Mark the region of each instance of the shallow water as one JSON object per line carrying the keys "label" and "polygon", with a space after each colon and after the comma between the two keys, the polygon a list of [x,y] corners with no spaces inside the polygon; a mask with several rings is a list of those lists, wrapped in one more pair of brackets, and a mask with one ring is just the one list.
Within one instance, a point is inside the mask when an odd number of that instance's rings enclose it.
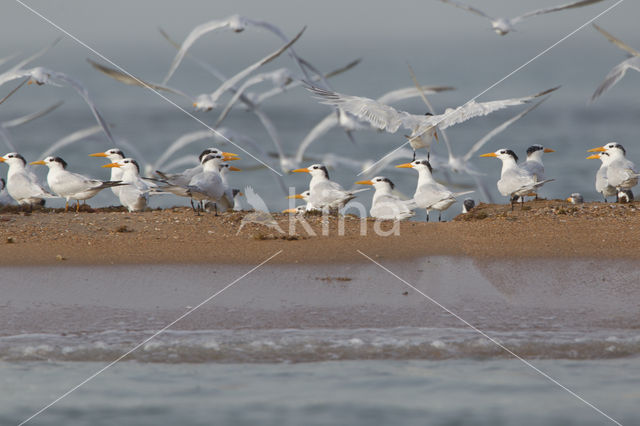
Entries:
{"label": "shallow water", "polygon": [[[34,424],[272,424],[490,424],[604,424],[605,418],[552,383],[447,312],[373,264],[265,266],[241,280],[43,414]],[[640,335],[638,271],[631,262],[615,262],[534,260],[530,261],[476,261],[464,258],[434,257],[385,265],[421,291],[625,424],[637,423],[637,389]],[[8,390],[0,405],[3,423],[16,423],[123,354],[249,270],[250,266],[141,265],[133,266],[3,268],[0,349],[1,387]]]}

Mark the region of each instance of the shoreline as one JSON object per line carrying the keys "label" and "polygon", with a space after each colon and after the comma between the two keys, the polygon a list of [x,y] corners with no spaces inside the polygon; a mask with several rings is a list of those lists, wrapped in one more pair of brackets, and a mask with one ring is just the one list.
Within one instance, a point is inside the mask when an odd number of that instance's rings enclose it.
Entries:
{"label": "shoreline", "polygon": [[[618,204],[596,202],[574,205],[558,200],[528,202],[523,210],[518,205],[512,213],[509,205],[480,204],[469,214],[457,216],[452,222],[432,223],[409,221],[399,223],[399,236],[380,236],[375,233],[376,222],[371,219],[366,220],[366,236],[360,236],[361,220],[353,215],[344,218],[344,235],[339,236],[339,218],[329,217],[328,237],[322,235],[322,216],[310,215],[304,217],[317,236],[310,236],[298,221],[295,234],[288,235],[290,216],[283,214],[272,215],[286,234],[256,223],[246,224],[237,232],[248,212],[232,212],[217,216],[207,213],[197,217],[189,208],[181,207],[130,214],[117,208],[92,209],[85,207],[78,213],[63,213],[53,209],[22,213],[11,207],[0,210],[0,266],[143,264],[258,264],[282,249],[269,263],[286,264],[306,263],[313,264],[370,262],[358,250],[375,259],[400,260],[431,256],[460,256],[483,259],[544,258],[640,259],[640,203]],[[386,222],[380,227],[387,231],[394,223]]]}

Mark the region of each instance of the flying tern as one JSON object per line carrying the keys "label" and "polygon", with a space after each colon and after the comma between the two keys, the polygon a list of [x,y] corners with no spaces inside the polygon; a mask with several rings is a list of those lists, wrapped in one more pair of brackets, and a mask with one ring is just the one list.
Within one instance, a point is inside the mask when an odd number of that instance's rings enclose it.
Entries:
{"label": "flying tern", "polygon": [[583,0],[552,7],[534,10],[513,18],[495,18],[488,15],[477,8],[452,0],[439,0],[445,3],[450,4],[454,6],[470,12],[490,20],[492,28],[498,35],[505,35],[514,30],[514,25],[527,18],[557,11],[585,6],[599,2],[604,0]]}
{"label": "flying tern", "polygon": [[441,115],[416,115],[403,111],[399,111],[387,105],[368,98],[346,95],[310,86],[309,90],[319,97],[321,103],[335,106],[353,114],[359,119],[367,121],[377,128],[394,134],[400,127],[410,130],[411,134],[407,137],[414,151],[420,148],[430,146],[430,139],[422,136],[427,135],[434,136],[436,129],[444,129],[478,116],[482,116],[508,107],[527,103],[534,99],[545,95],[559,89],[557,87],[529,96],[478,103],[474,101],[470,101],[454,109],[449,108]]}
{"label": "flying tern", "polygon": [[496,157],[502,161],[501,179],[497,182],[498,191],[504,196],[509,196],[512,209],[515,202],[520,197],[524,205],[524,197],[536,191],[536,189],[548,182],[553,181],[553,179],[547,179],[540,181],[537,180],[533,173],[517,165],[518,157],[512,150],[504,149],[500,149],[494,152],[480,155],[480,157]]}
{"label": "flying tern", "polygon": [[457,201],[458,197],[475,191],[466,191],[457,193],[453,193],[444,186],[436,181],[432,175],[432,167],[429,161],[425,160],[415,160],[411,162],[398,165],[395,167],[402,168],[412,168],[418,172],[418,180],[415,192],[413,198],[417,208],[424,208],[427,213],[426,220],[429,221],[429,214],[430,210],[437,210],[439,213],[438,221],[441,221],[441,213]]}
{"label": "flying tern", "polygon": [[227,91],[240,81],[258,68],[272,61],[282,54],[283,52],[300,38],[305,29],[304,27],[293,39],[276,51],[264,57],[223,82],[215,91],[209,94],[202,94],[195,97],[190,96],[179,90],[169,87],[164,84],[160,84],[145,82],[119,70],[100,64],[88,59],[88,62],[95,68],[107,75],[121,82],[126,84],[149,88],[159,91],[164,91],[184,97],[190,101],[197,110],[205,111],[209,111],[217,107],[219,98]]}
{"label": "flying tern", "polygon": [[80,174],[70,172],[66,170],[67,164],[63,159],[59,157],[50,156],[42,160],[31,162],[32,165],[46,165],[49,169],[47,176],[47,182],[51,190],[59,196],[66,199],[65,212],[68,211],[69,204],[69,200],[76,200],[77,204],[75,212],[79,211],[80,200],[86,200],[94,196],[103,189],[123,184],[121,182],[103,181],[90,178]]}
{"label": "flying tern", "polygon": [[607,75],[604,80],[596,90],[591,98],[591,102],[593,102],[604,93],[620,81],[624,76],[627,70],[634,70],[640,72],[640,53],[595,24],[593,24],[596,29],[615,45],[631,55],[631,57],[623,61],[614,67]]}
{"label": "flying tern", "polygon": [[355,184],[373,185],[375,192],[372,201],[372,205],[370,211],[370,216],[377,219],[386,220],[400,220],[407,219],[415,215],[414,209],[418,207],[414,200],[403,200],[392,192],[395,187],[392,181],[385,177],[378,176],[369,180],[359,181]]}
{"label": "flying tern", "polygon": [[7,164],[9,168],[7,175],[6,189],[9,195],[21,206],[27,206],[31,209],[34,205],[43,204],[45,199],[50,198],[58,198],[45,189],[39,184],[35,175],[27,169],[27,163],[23,156],[16,152],[12,152],[0,157],[0,162]]}

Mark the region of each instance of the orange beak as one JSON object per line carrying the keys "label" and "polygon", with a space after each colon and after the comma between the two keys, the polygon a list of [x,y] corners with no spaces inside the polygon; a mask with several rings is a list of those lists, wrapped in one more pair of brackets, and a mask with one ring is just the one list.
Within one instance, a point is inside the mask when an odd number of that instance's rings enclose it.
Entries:
{"label": "orange beak", "polygon": [[233,166],[229,166],[229,170],[234,171],[240,171],[242,170],[238,168]]}
{"label": "orange beak", "polygon": [[108,157],[106,156],[108,155],[103,152],[99,152],[101,153],[97,153],[89,154],[89,156],[94,157]]}
{"label": "orange beak", "polygon": [[597,148],[590,149],[586,152],[603,152],[607,150],[603,147],[599,147]]}
{"label": "orange beak", "polygon": [[240,157],[234,156],[236,157],[232,156],[223,155],[223,161],[231,161],[240,160]]}
{"label": "orange beak", "polygon": [[237,157],[238,157],[238,154],[226,152],[222,152],[222,155],[226,156]]}
{"label": "orange beak", "polygon": [[288,196],[285,198],[290,199],[303,199],[303,196],[301,194],[297,194],[295,195]]}
{"label": "orange beak", "polygon": [[497,157],[497,153],[496,155],[495,152],[491,152],[493,153],[488,153],[480,155],[480,157]]}
{"label": "orange beak", "polygon": [[588,159],[600,159],[600,154],[594,154],[592,155],[591,155],[585,158]]}
{"label": "orange beak", "polygon": [[282,213],[291,213],[289,214],[297,213],[297,209],[295,208],[290,208],[292,209],[287,209],[282,211]]}
{"label": "orange beak", "polygon": [[[359,181],[355,182],[355,184],[372,185],[373,185],[373,182],[370,180],[367,180],[363,181]],[[398,165],[397,167],[399,167]]]}
{"label": "orange beak", "polygon": [[192,105],[194,106],[192,107],[197,107],[197,103],[194,102]]}
{"label": "orange beak", "polygon": [[0,162],[5,162],[5,159],[2,157],[0,157]]}
{"label": "orange beak", "polygon": [[556,151],[550,148],[544,148],[543,152],[547,153],[551,153]]}
{"label": "orange beak", "polygon": [[104,165],[103,164],[102,168],[117,168],[122,167],[117,163],[112,163]]}
{"label": "orange beak", "polygon": [[297,173],[304,172],[309,173],[309,169],[307,168],[302,168],[298,169],[291,170],[293,171],[291,172],[299,172]]}
{"label": "orange beak", "polygon": [[412,164],[410,163],[405,163],[403,164],[397,165],[394,167],[399,168],[413,168]]}
{"label": "orange beak", "polygon": [[46,165],[46,163],[44,161],[40,160],[39,161],[35,161],[30,163],[30,165]]}

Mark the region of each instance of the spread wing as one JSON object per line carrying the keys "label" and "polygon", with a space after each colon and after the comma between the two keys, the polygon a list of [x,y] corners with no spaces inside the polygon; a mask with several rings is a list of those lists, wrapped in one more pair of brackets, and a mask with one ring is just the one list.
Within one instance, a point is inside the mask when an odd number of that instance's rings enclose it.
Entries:
{"label": "spread wing", "polygon": [[604,0],[582,0],[580,1],[574,2],[553,7],[540,9],[529,12],[514,18],[510,20],[512,24],[514,24],[526,18],[539,15],[567,9],[580,7],[590,5]]}
{"label": "spread wing", "polygon": [[620,40],[609,33],[594,23],[593,27],[603,35],[612,43],[621,49],[627,52],[633,56],[640,56],[640,52],[639,52]]}
{"label": "spread wing", "polygon": [[493,18],[478,9],[468,5],[451,0],[439,0],[444,3],[450,4],[461,9],[466,10],[480,16],[493,20]]}
{"label": "spread wing", "polygon": [[630,69],[635,70],[640,72],[640,56],[634,56],[617,65],[608,73],[605,79],[595,91],[591,98],[591,102],[595,101],[599,97],[606,91],[615,85],[619,80],[623,78],[627,70]]}

